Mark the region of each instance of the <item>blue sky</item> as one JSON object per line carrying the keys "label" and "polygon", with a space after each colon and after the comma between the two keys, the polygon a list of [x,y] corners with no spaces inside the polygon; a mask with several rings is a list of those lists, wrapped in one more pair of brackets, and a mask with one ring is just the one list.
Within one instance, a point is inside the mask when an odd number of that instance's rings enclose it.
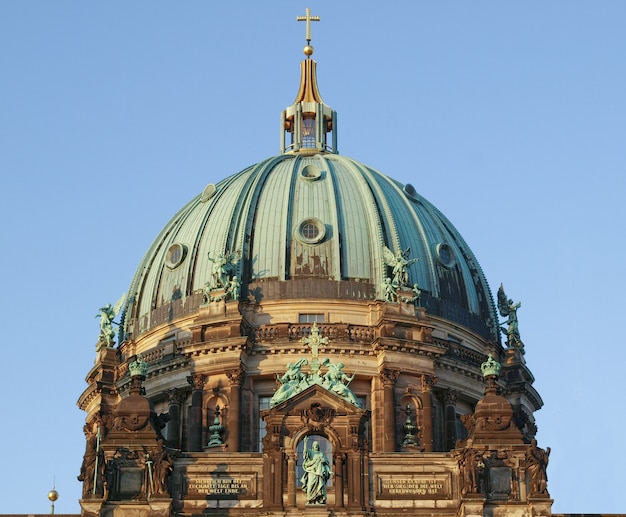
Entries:
{"label": "blue sky", "polygon": [[483,1],[299,2],[294,0],[211,2],[22,0],[0,2],[0,175],[3,251],[0,256],[5,294],[0,300],[4,352],[0,377],[4,413],[0,513],[47,512],[46,494],[55,482],[60,495],[56,513],[79,512],[80,483],[76,480],[84,450],[83,415],[75,404],[95,357],[98,308],[124,293],[144,252],[169,217],[207,185],[279,152],[278,113],[296,97],[305,26],[294,21],[309,6],[323,21],[311,25],[323,100],[339,112],[339,151],[415,187],[454,222],[478,258],[494,293],[502,281],[510,298],[523,302],[518,314],[528,362],[546,406],[537,413],[539,446],[553,448],[548,473],[554,513],[625,513],[621,396],[625,345],[621,327],[625,282],[626,104],[626,2],[565,0]]}

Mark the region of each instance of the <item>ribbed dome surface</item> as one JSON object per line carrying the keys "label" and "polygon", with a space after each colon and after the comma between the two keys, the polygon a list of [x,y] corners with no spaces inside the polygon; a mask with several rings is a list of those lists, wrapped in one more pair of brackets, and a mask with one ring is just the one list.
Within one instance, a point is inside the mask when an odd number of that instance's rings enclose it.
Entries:
{"label": "ribbed dome surface", "polygon": [[491,340],[499,340],[493,326],[497,319],[490,291],[474,255],[451,223],[410,185],[403,185],[352,159],[335,154],[320,153],[311,155],[284,154],[267,159],[207,188],[182,209],[166,226],[151,246],[138,269],[129,291],[130,296],[124,317],[124,334],[136,337],[158,324],[195,311],[204,301],[203,291],[213,272],[215,256],[233,253],[241,257],[236,266],[241,285],[240,300],[324,298],[362,300],[385,299],[384,283],[391,271],[384,258],[385,246],[395,253],[409,248],[408,257],[417,260],[408,267],[408,285],[418,284],[421,293],[419,304],[431,314],[438,315],[462,325]]}

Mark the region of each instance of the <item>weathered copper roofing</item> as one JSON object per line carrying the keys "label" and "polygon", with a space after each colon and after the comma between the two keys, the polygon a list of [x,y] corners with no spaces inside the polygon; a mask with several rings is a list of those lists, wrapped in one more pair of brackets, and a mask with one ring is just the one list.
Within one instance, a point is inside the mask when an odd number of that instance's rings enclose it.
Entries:
{"label": "weathered copper roofing", "polygon": [[385,246],[394,252],[410,248],[409,257],[419,259],[408,267],[408,285],[418,284],[421,294],[420,303],[432,314],[439,315],[473,330],[487,338],[497,340],[493,326],[497,319],[489,287],[472,252],[448,219],[409,185],[404,185],[357,161],[340,155],[322,153],[311,155],[285,154],[269,158],[207,188],[173,217],[153,243],[140,265],[129,289],[130,298],[125,315],[125,331],[136,337],[156,324],[156,314],[175,303],[177,315],[194,312],[202,301],[202,291],[212,274],[214,264],[209,257],[241,251],[241,261],[238,267],[242,299],[247,299],[252,289],[261,291],[263,299],[298,297],[371,300],[385,299],[384,282],[389,272],[382,253]]}

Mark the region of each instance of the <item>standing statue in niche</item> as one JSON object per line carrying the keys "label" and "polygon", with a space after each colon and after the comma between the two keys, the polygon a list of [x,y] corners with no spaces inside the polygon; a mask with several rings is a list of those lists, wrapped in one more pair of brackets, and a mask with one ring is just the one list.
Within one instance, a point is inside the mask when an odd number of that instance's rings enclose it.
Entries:
{"label": "standing statue in niche", "polygon": [[521,306],[521,302],[514,303],[512,299],[507,298],[502,284],[501,284],[498,291],[498,308],[502,317],[507,317],[506,326],[501,326],[500,328],[507,337],[507,346],[510,348],[519,348],[524,354],[524,346],[520,336],[517,311]]}
{"label": "standing statue in niche", "polygon": [[83,482],[83,498],[102,497],[104,493],[104,472],[105,468],[103,451],[100,448],[100,431],[94,432],[88,424],[83,428],[87,438],[86,444],[86,448],[79,474],[77,479]]}
{"label": "standing statue in niche", "polygon": [[485,466],[483,461],[482,452],[471,449],[465,449],[459,461],[459,467],[461,475],[461,492],[463,496],[470,494],[478,494],[482,492],[484,468]]}
{"label": "standing statue in niche", "polygon": [[302,488],[306,494],[306,501],[308,505],[319,505],[326,504],[327,496],[326,485],[332,473],[331,467],[327,457],[320,449],[319,441],[314,441],[311,450],[307,448],[308,437],[304,437],[304,457],[302,466],[304,470],[301,480]]}
{"label": "standing statue in niche", "polygon": [[99,309],[99,313],[95,317],[100,319],[100,331],[98,349],[103,345],[110,347],[116,332],[113,328],[113,324],[118,325],[112,320],[119,314],[126,295],[124,293],[115,304],[116,305],[107,304]]}
{"label": "standing statue in niche", "polygon": [[152,458],[153,464],[153,492],[155,496],[167,497],[170,493],[169,482],[170,475],[173,469],[173,461],[169,453],[165,447],[163,440],[159,440],[157,448]]}
{"label": "standing statue in niche", "polygon": [[527,467],[530,477],[530,490],[531,496],[535,496],[548,495],[547,486],[547,468],[549,457],[551,451],[549,447],[545,450],[538,447],[536,439],[531,440],[531,446],[526,453],[526,461]]}

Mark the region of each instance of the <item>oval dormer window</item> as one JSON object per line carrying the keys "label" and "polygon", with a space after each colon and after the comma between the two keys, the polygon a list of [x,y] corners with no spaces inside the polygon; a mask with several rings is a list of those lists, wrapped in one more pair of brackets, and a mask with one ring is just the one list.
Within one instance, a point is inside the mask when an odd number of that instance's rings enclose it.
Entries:
{"label": "oval dormer window", "polygon": [[173,269],[177,267],[184,261],[186,254],[186,246],[179,243],[175,243],[170,246],[166,254],[166,264],[169,269]]}
{"label": "oval dormer window", "polygon": [[300,241],[309,244],[316,244],[321,242],[325,236],[325,226],[318,218],[307,218],[298,225],[296,236]]}

